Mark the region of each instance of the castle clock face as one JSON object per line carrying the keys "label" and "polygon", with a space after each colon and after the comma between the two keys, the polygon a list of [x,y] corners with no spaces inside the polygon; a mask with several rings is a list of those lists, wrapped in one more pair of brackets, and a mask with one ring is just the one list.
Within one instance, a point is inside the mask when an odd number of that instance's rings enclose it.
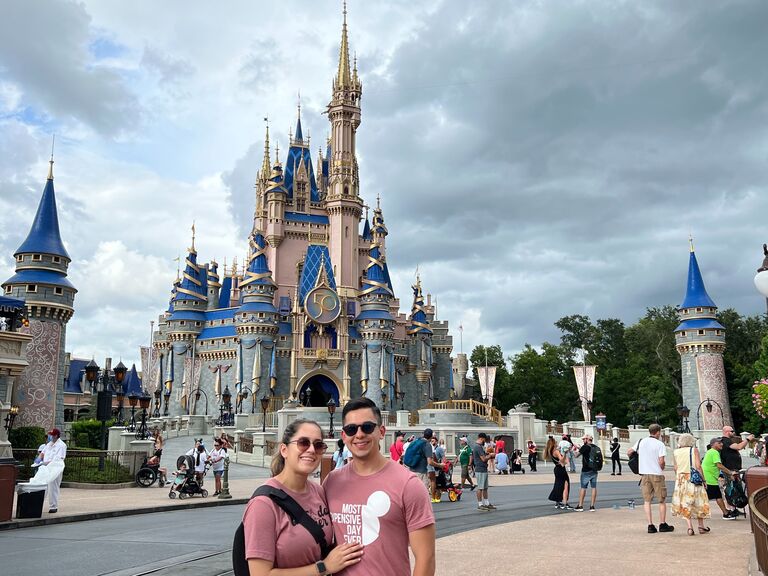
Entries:
{"label": "castle clock face", "polygon": [[305,301],[305,309],[308,315],[316,322],[320,324],[327,324],[331,323],[337,319],[341,310],[341,303],[339,297],[333,289],[325,286],[320,286],[311,290],[307,295]]}

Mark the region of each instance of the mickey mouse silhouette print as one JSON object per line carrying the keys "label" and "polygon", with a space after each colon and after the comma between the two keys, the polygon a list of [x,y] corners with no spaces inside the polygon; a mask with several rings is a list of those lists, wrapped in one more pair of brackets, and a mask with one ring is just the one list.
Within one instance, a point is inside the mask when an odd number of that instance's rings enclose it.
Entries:
{"label": "mickey mouse silhouette print", "polygon": [[343,542],[370,544],[378,539],[380,532],[380,518],[389,512],[391,505],[390,496],[384,491],[374,491],[368,498],[365,505],[342,503],[340,512],[332,513],[333,522],[344,526]]}

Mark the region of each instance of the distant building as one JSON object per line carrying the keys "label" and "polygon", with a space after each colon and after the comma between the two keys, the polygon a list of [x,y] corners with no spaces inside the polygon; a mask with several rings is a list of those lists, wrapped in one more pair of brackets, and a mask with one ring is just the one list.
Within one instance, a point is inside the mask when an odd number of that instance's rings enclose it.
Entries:
{"label": "distant building", "polygon": [[303,135],[300,111],[287,153],[281,158],[278,146],[272,151],[267,129],[263,158],[256,182],[255,209],[247,263],[224,266],[220,276],[217,262],[198,263],[194,233],[182,275],[174,284],[168,310],[158,320],[151,353],[143,352],[146,382],[164,389],[170,414],[203,413],[203,408],[195,405],[195,392],[200,389],[207,404],[215,410],[226,386],[234,397],[240,389],[248,391],[247,410],[262,397],[292,398],[308,406],[324,406],[332,399],[339,405],[354,397],[367,396],[385,409],[422,407],[430,398],[448,399],[452,378],[452,342],[447,321],[437,321],[430,295],[424,296],[420,278],[415,281],[410,315],[402,314],[390,280],[386,246],[388,232],[379,200],[370,221],[361,196],[356,151],[356,133],[361,121],[362,85],[355,62],[350,62],[345,11],[338,66],[327,111],[332,135],[313,163],[309,138]]}

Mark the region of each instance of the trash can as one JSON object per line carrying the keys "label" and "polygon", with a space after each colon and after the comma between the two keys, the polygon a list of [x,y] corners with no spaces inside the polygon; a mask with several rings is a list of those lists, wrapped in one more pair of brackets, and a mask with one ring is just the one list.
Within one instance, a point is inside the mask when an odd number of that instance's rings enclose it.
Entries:
{"label": "trash can", "polygon": [[17,486],[17,504],[16,519],[29,518],[41,518],[43,509],[47,485],[43,484],[36,484],[22,483]]}
{"label": "trash can", "polygon": [[16,483],[18,469],[15,463],[12,462],[0,464],[0,522],[6,522],[12,519],[14,487]]}
{"label": "trash can", "polygon": [[750,495],[759,489],[765,486],[768,486],[768,467],[764,466],[753,466],[747,469],[745,476],[746,489],[747,495]]}

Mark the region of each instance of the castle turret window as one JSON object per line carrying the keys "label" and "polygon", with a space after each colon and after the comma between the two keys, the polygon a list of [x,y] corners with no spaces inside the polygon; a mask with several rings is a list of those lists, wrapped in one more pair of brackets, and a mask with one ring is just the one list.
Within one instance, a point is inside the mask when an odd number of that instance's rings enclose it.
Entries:
{"label": "castle turret window", "polygon": [[59,256],[53,256],[52,259],[53,263],[60,263],[61,260]]}
{"label": "castle turret window", "polygon": [[41,261],[42,257],[40,254],[33,254],[32,256],[32,260],[35,261]]}
{"label": "castle turret window", "polygon": [[26,291],[28,293],[33,293],[37,292],[37,286],[32,284],[28,285],[27,284]]}
{"label": "castle turret window", "polygon": [[54,294],[57,295],[62,295],[63,293],[63,289],[60,287],[54,287]]}
{"label": "castle turret window", "polygon": [[704,336],[705,334],[705,330],[698,330],[698,335],[700,336]]}
{"label": "castle turret window", "polygon": [[16,257],[16,261],[19,262],[23,262],[24,258],[24,256],[22,255],[17,255]]}

